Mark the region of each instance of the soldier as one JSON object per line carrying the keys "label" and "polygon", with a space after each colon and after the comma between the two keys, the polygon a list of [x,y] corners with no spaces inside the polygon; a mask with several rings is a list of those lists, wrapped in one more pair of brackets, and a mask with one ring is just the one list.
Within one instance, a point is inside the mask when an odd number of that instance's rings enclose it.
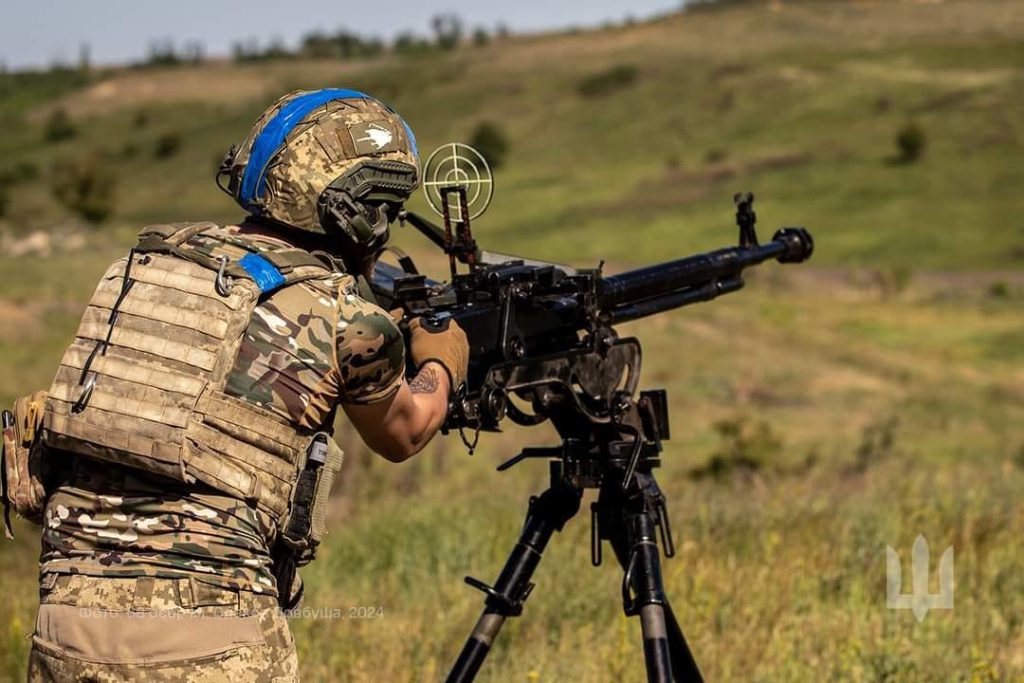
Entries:
{"label": "soldier", "polygon": [[419,182],[416,142],[407,124],[389,107],[358,91],[333,89],[286,94],[260,117],[243,143],[228,153],[217,182],[251,215],[236,226],[196,223],[148,226],[131,252],[106,270],[44,402],[37,396],[48,481],[42,518],[41,600],[30,658],[30,681],[297,681],[296,650],[281,609],[295,605],[302,591],[294,569],[311,560],[324,532],[324,503],[343,456],[330,435],[339,404],[369,447],[391,461],[402,461],[420,451],[445,421],[448,396],[465,378],[468,354],[465,334],[454,324],[435,332],[412,320],[408,352],[417,374],[406,382],[406,344],[392,317],[372,302],[364,280],[389,237],[388,226]]}

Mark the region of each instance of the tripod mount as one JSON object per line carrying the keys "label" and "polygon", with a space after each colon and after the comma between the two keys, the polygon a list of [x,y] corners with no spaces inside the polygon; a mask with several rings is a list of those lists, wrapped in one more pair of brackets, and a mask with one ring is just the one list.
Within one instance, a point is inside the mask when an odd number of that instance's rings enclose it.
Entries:
{"label": "tripod mount", "polygon": [[[598,489],[598,499],[591,507],[591,552],[593,565],[601,565],[603,543],[608,540],[624,573],[621,588],[624,614],[640,617],[647,674],[649,682],[699,681],[703,680],[667,598],[662,579],[659,544],[668,558],[675,554],[665,498],[652,473],[659,466],[662,441],[669,438],[666,393],[662,390],[642,391],[634,402],[641,353],[639,343],[632,339],[619,340],[608,337],[604,348],[566,358],[563,366],[548,359],[548,366],[562,369],[533,377],[528,387],[520,384],[504,388],[516,394],[532,393],[534,409],[551,419],[563,440],[560,446],[527,448],[498,468],[502,471],[529,458],[549,459],[550,485],[544,492],[531,498],[522,534],[493,585],[469,576],[465,582],[486,594],[484,609],[447,679],[449,683],[473,681],[506,619],[520,616],[535,586],[531,579],[552,536],[579,512],[584,488]],[[599,386],[613,389],[602,392],[591,391]]]}

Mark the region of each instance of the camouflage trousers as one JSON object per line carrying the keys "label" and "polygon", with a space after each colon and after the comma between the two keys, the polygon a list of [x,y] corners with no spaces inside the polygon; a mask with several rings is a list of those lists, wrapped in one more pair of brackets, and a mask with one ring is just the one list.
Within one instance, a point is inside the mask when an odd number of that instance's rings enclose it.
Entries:
{"label": "camouflage trousers", "polygon": [[159,683],[196,682],[244,682],[288,683],[298,681],[297,656],[287,622],[274,597],[214,587],[192,579],[126,578],[47,574],[42,577],[40,605],[29,662],[28,682],[115,683],[141,681]]}

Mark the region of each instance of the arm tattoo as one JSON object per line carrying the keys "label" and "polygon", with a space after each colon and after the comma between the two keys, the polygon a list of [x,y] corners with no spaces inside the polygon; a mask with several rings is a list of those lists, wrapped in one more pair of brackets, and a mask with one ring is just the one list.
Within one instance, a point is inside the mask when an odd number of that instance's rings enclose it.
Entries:
{"label": "arm tattoo", "polygon": [[413,394],[430,394],[436,392],[440,384],[438,371],[434,368],[428,365],[423,367],[409,385],[410,389]]}

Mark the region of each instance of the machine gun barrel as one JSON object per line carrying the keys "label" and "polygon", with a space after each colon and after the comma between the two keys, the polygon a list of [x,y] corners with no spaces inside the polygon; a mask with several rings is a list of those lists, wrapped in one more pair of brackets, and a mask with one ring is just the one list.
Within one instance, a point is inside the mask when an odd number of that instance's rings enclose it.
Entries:
{"label": "machine gun barrel", "polygon": [[772,241],[759,246],[730,247],[624,272],[620,274],[603,278],[600,282],[597,297],[598,307],[609,315],[613,323],[628,321],[685,305],[710,299],[743,288],[741,272],[746,268],[774,258],[783,263],[801,262],[809,258],[813,250],[813,242],[809,233],[801,228],[784,228],[776,233]]}
{"label": "machine gun barrel", "polygon": [[714,279],[702,285],[675,291],[671,293],[635,302],[621,304],[608,312],[609,322],[613,325],[655,315],[659,313],[692,304],[713,299],[721,295],[737,291],[745,285],[741,275],[731,275],[720,279]]}

